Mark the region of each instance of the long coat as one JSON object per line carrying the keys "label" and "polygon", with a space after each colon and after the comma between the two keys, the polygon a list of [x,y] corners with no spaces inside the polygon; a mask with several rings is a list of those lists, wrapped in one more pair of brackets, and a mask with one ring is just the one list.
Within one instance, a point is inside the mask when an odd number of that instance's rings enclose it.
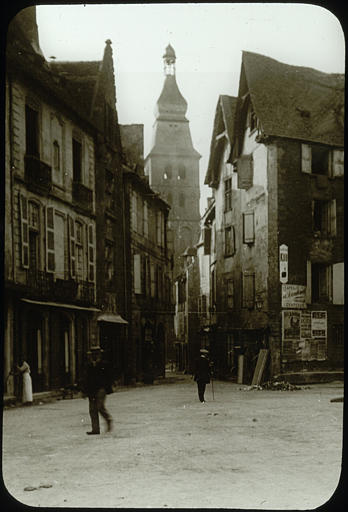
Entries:
{"label": "long coat", "polygon": [[95,396],[98,391],[103,388],[107,394],[112,393],[112,378],[109,364],[103,361],[99,361],[94,365],[89,362],[85,371],[83,386],[83,392],[88,396]]}
{"label": "long coat", "polygon": [[206,383],[210,383],[210,368],[209,361],[205,356],[201,355],[196,359],[195,366],[194,380]]}

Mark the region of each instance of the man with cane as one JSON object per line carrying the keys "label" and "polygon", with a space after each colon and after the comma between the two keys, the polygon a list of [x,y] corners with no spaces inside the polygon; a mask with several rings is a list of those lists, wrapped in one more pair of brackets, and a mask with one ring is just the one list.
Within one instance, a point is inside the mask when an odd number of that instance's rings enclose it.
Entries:
{"label": "man with cane", "polygon": [[208,357],[208,350],[204,349],[200,349],[200,356],[196,360],[195,368],[194,379],[197,383],[198,393],[199,399],[201,403],[205,403],[204,395],[206,387],[206,384],[210,383],[210,365]]}

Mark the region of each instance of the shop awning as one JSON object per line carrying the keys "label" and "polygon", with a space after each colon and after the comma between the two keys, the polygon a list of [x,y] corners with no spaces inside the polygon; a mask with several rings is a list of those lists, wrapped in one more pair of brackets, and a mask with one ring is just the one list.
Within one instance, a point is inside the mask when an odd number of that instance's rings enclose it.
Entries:
{"label": "shop awning", "polygon": [[100,315],[99,315],[97,319],[98,322],[105,322],[121,324],[128,324],[128,321],[127,321],[120,316],[119,314],[109,313],[104,313]]}
{"label": "shop awning", "polygon": [[97,308],[93,307],[85,307],[72,304],[59,303],[53,302],[38,301],[29,299],[26,299],[22,298],[21,300],[24,302],[31,304],[46,306],[53,307],[65,308],[70,309],[87,311],[92,312],[100,312],[101,310]]}

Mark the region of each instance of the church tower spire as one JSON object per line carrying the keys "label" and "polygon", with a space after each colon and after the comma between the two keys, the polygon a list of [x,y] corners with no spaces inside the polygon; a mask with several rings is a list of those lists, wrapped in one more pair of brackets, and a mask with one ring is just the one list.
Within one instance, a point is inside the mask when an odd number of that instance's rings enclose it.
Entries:
{"label": "church tower spire", "polygon": [[180,92],[176,79],[176,54],[170,43],[166,48],[163,56],[164,72],[164,84],[160,95],[156,103],[152,145],[151,149],[145,160],[145,173],[149,178],[150,186],[166,200],[171,207],[168,221],[169,237],[172,241],[172,247],[174,258],[174,277],[180,272],[182,260],[181,256],[188,246],[194,245],[198,240],[200,216],[199,207],[200,192],[199,183],[199,160],[201,156],[193,147],[189,124],[186,114],[188,105],[186,100]]}

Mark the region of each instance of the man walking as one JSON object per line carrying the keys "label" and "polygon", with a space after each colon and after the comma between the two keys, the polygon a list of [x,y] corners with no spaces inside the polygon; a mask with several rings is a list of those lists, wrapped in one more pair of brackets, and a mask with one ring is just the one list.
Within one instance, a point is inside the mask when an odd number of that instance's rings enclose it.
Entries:
{"label": "man walking", "polygon": [[88,351],[89,361],[86,370],[83,388],[83,392],[89,398],[89,410],[92,426],[92,430],[86,433],[89,435],[93,435],[100,434],[99,414],[101,414],[107,423],[107,431],[111,431],[112,427],[112,418],[105,406],[106,394],[112,393],[111,378],[111,373],[107,363],[102,360],[102,349],[98,346],[94,346]]}
{"label": "man walking", "polygon": [[199,399],[201,403],[205,403],[204,395],[206,386],[206,384],[210,383],[210,365],[208,357],[208,350],[204,349],[200,349],[200,356],[196,360],[195,368],[194,379],[197,383]]}

